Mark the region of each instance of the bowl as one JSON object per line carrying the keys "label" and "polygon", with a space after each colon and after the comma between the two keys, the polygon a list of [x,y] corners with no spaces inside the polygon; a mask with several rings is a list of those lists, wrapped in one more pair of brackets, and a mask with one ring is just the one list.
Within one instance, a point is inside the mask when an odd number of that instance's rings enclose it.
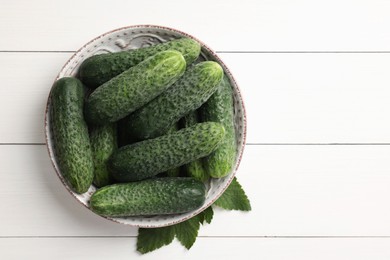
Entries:
{"label": "bowl", "polygon": [[[245,144],[246,132],[246,116],[243,101],[237,84],[229,70],[216,53],[203,43],[192,36],[178,30],[166,27],[153,25],[135,25],[116,29],[101,35],[90,41],[79,49],[65,64],[57,76],[56,80],[63,77],[70,76],[77,76],[79,65],[87,58],[95,54],[110,53],[150,46],[155,44],[182,37],[188,37],[198,41],[201,45],[201,52],[200,59],[216,61],[221,65],[234,90],[234,116],[237,145],[237,150],[235,164],[232,171],[225,177],[217,179],[212,179],[206,184],[207,188],[207,193],[205,202],[201,207],[193,211],[181,214],[146,217],[103,217],[109,220],[119,223],[144,228],[153,228],[167,226],[182,222],[196,215],[214,203],[226,189],[234,177],[240,163]],[[54,168],[57,175],[63,184],[73,197],[77,199],[80,203],[89,209],[89,200],[91,196],[96,190],[96,186],[91,186],[87,192],[82,194],[78,194],[72,191],[65,181],[58,166],[58,162],[53,149],[53,137],[51,132],[50,119],[50,95],[49,93],[45,114],[45,127],[46,143],[49,155]]]}

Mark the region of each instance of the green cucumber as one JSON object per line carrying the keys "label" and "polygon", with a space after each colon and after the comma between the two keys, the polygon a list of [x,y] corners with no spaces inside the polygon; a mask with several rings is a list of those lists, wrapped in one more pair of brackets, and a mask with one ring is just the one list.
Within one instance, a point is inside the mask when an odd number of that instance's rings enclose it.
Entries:
{"label": "green cucumber", "polygon": [[175,84],[160,95],[144,106],[124,119],[128,125],[127,129],[134,140],[143,140],[157,137],[166,133],[171,126],[188,113],[198,108],[214,93],[223,77],[223,70],[218,63],[211,61],[207,61],[196,64],[185,73]]}
{"label": "green cucumber", "polygon": [[95,192],[90,199],[90,208],[96,213],[103,216],[114,217],[139,216],[146,216],[172,214],[177,214],[192,211],[202,206],[205,200],[206,190],[205,185],[201,182],[191,178],[182,178],[178,177],[174,178],[167,177],[165,178],[157,178],[145,180],[137,182],[121,184],[116,184],[104,187]]}
{"label": "green cucumber", "polygon": [[232,86],[230,84],[229,79],[225,76],[218,89],[202,107],[200,110],[202,121],[206,122],[211,121],[220,123],[224,126],[226,133],[225,137],[220,146],[211,154],[204,159],[204,166],[207,172],[211,177],[218,178],[224,177],[230,173],[234,166],[236,154],[236,141],[234,121],[233,92]]}
{"label": "green cucumber", "polygon": [[186,67],[186,63],[181,53],[174,51],[164,51],[146,59],[137,65],[129,69],[97,88],[89,97],[86,102],[85,113],[87,122],[94,125],[102,125],[115,122],[131,113],[145,104],[160,94],[174,83],[184,72]]}
{"label": "green cucumber", "polygon": [[[202,159],[198,159],[193,161],[192,161],[183,167],[186,173],[186,175],[194,178],[201,181],[206,181],[209,177],[209,176],[205,170],[202,163]],[[181,119],[181,123],[184,128],[187,128],[199,123],[198,113],[196,110],[191,112]]]}
{"label": "green cucumber", "polygon": [[[180,174],[180,167],[175,167],[177,168],[172,168],[167,170],[166,173],[167,176],[170,177],[178,177]],[[174,124],[168,131],[167,134],[169,134],[177,132],[179,130],[179,126],[178,124]]]}
{"label": "green cucumber", "polygon": [[200,123],[188,128],[183,129],[171,134],[152,139],[147,140],[119,148],[111,157],[108,165],[114,179],[121,182],[136,181],[151,177],[172,168],[178,167],[196,159],[206,156],[216,149],[218,145],[222,140],[224,136],[224,128],[220,123],[208,122],[206,123]]}
{"label": "green cucumber", "polygon": [[141,48],[133,50],[114,53],[95,55],[88,58],[81,64],[79,71],[79,76],[82,82],[88,86],[88,87],[95,88],[99,86],[128,69],[139,63],[145,59],[158,53],[159,52],[167,50],[175,50],[182,53],[187,63],[190,64],[198,58],[200,51],[200,44],[194,40],[187,38],[182,38],[144,48]]}
{"label": "green cucumber", "polygon": [[107,167],[107,162],[109,158],[112,154],[117,148],[116,124],[109,124],[107,125],[94,127],[90,133],[90,139],[92,150],[93,157],[94,161],[94,178],[93,182],[97,187],[101,187],[109,185],[112,182],[110,174]]}
{"label": "green cucumber", "polygon": [[92,183],[93,177],[93,162],[90,142],[88,134],[88,129],[83,116],[84,93],[84,88],[81,82],[75,78],[65,77],[56,81],[53,86],[50,94],[51,106],[50,121],[54,144],[54,149],[59,168],[61,173],[71,189],[77,193],[83,193],[87,191]]}

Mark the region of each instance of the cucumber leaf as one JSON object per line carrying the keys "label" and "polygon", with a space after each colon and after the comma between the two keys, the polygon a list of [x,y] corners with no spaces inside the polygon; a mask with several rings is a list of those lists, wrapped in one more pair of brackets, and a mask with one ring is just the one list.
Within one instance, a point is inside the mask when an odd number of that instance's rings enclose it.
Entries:
{"label": "cucumber leaf", "polygon": [[236,178],[235,177],[229,186],[221,196],[215,201],[214,205],[228,210],[233,210],[250,211],[251,209],[250,201],[239,183],[238,182]]}
{"label": "cucumber leaf", "polygon": [[140,253],[144,254],[155,250],[162,247],[162,246],[170,244],[173,240],[175,235],[175,230],[173,226],[167,226],[169,227],[155,228],[139,228],[138,232],[137,245],[137,249]]}
{"label": "cucumber leaf", "polygon": [[199,214],[200,219],[200,223],[203,225],[206,220],[206,223],[210,224],[212,220],[214,212],[213,211],[212,207],[211,206],[207,208],[204,211]]}
{"label": "cucumber leaf", "polygon": [[198,215],[191,218],[185,221],[171,226],[159,228],[139,228],[137,242],[137,249],[140,253],[144,254],[155,250],[169,244],[173,241],[175,236],[183,246],[188,249],[192,247],[196,240],[200,226],[205,221],[210,224],[213,217],[213,210],[210,206]]}
{"label": "cucumber leaf", "polygon": [[200,215],[193,217],[183,222],[174,225],[174,226],[176,237],[185,248],[190,249],[195,242],[198,234],[198,231],[200,227]]}
{"label": "cucumber leaf", "polygon": [[[211,206],[196,216],[183,222],[171,226],[159,228],[153,228],[147,229],[143,228],[139,228],[137,243],[137,249],[140,253],[144,254],[155,250],[171,243],[175,237],[176,237],[183,246],[188,249],[192,247],[196,240],[198,233],[201,224],[207,223],[210,224],[213,218],[214,212]],[[213,205],[230,210],[237,210],[248,211],[252,209],[248,198],[235,177],[232,182],[226,190],[221,196]]]}

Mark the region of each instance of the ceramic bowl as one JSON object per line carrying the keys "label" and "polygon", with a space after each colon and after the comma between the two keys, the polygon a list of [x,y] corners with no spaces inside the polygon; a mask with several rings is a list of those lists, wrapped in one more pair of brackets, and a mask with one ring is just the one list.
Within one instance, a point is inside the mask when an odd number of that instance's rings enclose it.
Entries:
{"label": "ceramic bowl", "polygon": [[[214,51],[197,39],[188,34],[175,29],[160,26],[150,25],[138,25],[120,28],[106,33],[92,40],[79,49],[65,64],[57,76],[55,80],[67,76],[77,76],[79,65],[87,58],[93,55],[103,53],[109,53],[145,47],[182,37],[188,37],[198,41],[201,45],[201,59],[216,61],[222,66],[234,90],[234,107],[235,125],[237,144],[237,154],[235,162],[235,166],[228,176],[218,179],[211,179],[206,185],[208,190],[206,200],[202,207],[187,213],[172,215],[165,215],[149,217],[126,217],[114,218],[104,217],[107,219],[119,223],[138,227],[151,228],[172,225],[186,220],[196,215],[211,205],[224,191],[228,186],[234,177],[238,167],[244,150],[246,133],[246,118],[244,106],[241,94],[238,86],[232,75],[226,66]],[[83,194],[78,194],[72,191],[65,181],[58,166],[58,162],[53,149],[53,142],[50,124],[50,93],[49,95],[45,115],[45,126],[46,142],[50,158],[56,173],[66,188],[80,203],[89,209],[89,200],[91,196],[95,191],[97,187],[91,186],[87,192]]]}

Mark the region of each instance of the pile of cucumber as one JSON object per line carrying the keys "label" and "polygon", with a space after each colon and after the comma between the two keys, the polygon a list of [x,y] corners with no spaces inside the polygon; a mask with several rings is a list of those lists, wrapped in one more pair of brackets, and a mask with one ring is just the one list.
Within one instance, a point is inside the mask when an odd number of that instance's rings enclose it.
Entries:
{"label": "pile of cucumber", "polygon": [[55,155],[60,170],[69,187],[75,192],[80,194],[88,191],[91,185],[95,185],[98,189],[90,198],[90,206],[93,211],[103,216],[117,217],[130,216],[146,216],[189,212],[202,206],[206,196],[205,182],[212,178],[220,178],[229,174],[234,166],[236,154],[236,144],[233,116],[233,92],[232,87],[221,66],[215,61],[199,61],[200,47],[199,43],[189,38],[181,38],[152,46],[129,51],[96,55],[88,58],[81,64],[77,77],[65,77],[58,80],[53,85],[50,96],[50,119]]}

